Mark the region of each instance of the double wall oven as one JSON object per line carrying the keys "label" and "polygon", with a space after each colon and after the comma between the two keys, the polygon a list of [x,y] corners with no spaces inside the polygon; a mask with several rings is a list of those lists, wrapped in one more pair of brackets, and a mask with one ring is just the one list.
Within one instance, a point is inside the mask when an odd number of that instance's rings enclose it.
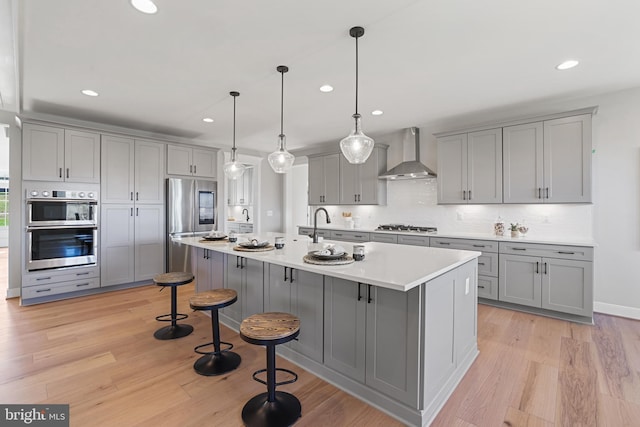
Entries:
{"label": "double wall oven", "polygon": [[27,215],[26,226],[26,240],[27,258],[26,267],[28,271],[97,265],[98,241],[98,196],[97,191],[55,190],[27,189],[26,208]]}

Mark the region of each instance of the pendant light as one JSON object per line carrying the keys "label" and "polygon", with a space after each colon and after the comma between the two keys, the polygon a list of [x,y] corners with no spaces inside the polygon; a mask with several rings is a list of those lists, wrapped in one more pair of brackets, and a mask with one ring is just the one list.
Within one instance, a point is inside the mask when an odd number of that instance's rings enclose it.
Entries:
{"label": "pendant light", "polygon": [[352,117],[355,121],[353,130],[350,135],[340,141],[340,147],[343,154],[348,161],[353,164],[360,164],[365,162],[372,152],[374,144],[374,140],[363,133],[361,127],[361,117],[358,111],[358,38],[364,35],[364,28],[360,27],[352,27],[348,33],[355,38],[356,44],[356,90],[355,113]]}
{"label": "pendant light", "polygon": [[225,163],[224,168],[224,173],[227,178],[234,180],[242,176],[245,170],[245,166],[241,163],[237,162],[236,157],[236,146],[235,142],[236,136],[236,97],[240,95],[238,91],[233,91],[229,93],[233,98],[234,105],[233,114],[233,145],[231,153],[231,158],[229,162]]}
{"label": "pendant light", "polygon": [[279,141],[278,149],[268,156],[268,161],[275,173],[286,173],[292,168],[295,158],[291,153],[286,150],[286,138],[283,132],[283,99],[284,77],[284,73],[288,72],[288,67],[283,65],[277,66],[277,71],[281,73],[281,122],[280,120],[281,127],[279,137],[278,135]]}

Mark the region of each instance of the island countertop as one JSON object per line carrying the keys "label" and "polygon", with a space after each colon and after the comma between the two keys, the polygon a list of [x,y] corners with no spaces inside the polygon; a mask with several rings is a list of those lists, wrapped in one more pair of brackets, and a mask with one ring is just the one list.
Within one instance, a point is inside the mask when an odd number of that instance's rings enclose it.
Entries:
{"label": "island countertop", "polygon": [[[343,247],[347,253],[352,254],[352,243],[326,240],[317,244],[310,243],[306,236],[295,236],[285,236],[285,248],[262,252],[250,252],[234,250],[236,243],[203,240],[201,237],[186,237],[173,239],[177,242],[222,253],[230,254],[274,264],[382,287],[405,292],[480,256],[481,252],[391,244],[378,242],[361,243],[365,246],[365,259],[345,265],[315,265],[304,262],[303,258],[309,251],[320,249],[324,243]],[[276,233],[256,237],[262,240],[268,240],[273,244]],[[243,236],[239,236],[240,242]]]}

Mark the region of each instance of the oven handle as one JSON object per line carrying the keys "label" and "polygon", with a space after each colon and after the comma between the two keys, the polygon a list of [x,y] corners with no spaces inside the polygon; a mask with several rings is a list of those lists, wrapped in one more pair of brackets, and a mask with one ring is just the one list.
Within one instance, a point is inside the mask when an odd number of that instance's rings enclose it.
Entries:
{"label": "oven handle", "polygon": [[47,199],[39,198],[33,198],[26,200],[27,204],[32,204],[35,202],[62,202],[71,203],[84,204],[97,205],[98,201],[94,199],[79,199],[57,198],[45,198]]}
{"label": "oven handle", "polygon": [[70,225],[68,226],[43,226],[39,227],[31,226],[26,227],[26,231],[31,232],[35,230],[45,230],[66,229],[90,229],[97,230],[99,226],[95,225],[86,225],[88,226],[82,225]]}

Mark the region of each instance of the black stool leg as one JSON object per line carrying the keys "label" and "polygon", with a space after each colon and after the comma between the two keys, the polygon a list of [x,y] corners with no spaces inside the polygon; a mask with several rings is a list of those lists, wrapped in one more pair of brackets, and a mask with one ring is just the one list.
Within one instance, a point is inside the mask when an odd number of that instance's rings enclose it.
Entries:
{"label": "black stool leg", "polygon": [[220,339],[219,316],[217,309],[211,309],[211,317],[213,340],[213,344],[214,352],[205,355],[198,359],[194,364],[194,370],[199,374],[207,376],[214,376],[224,374],[237,368],[241,361],[241,357],[232,351],[220,351]]}
{"label": "black stool leg", "polygon": [[276,358],[275,345],[266,345],[267,359],[267,392],[255,396],[246,403],[242,411],[242,418],[246,426],[251,427],[288,427],[294,424],[301,415],[301,405],[298,399],[292,394],[275,390],[276,388]]}
{"label": "black stool leg", "polygon": [[157,330],[154,334],[154,338],[161,340],[167,340],[179,338],[186,336],[192,333],[193,329],[192,325],[177,324],[176,320],[178,315],[177,310],[177,286],[171,286],[171,325]]}

